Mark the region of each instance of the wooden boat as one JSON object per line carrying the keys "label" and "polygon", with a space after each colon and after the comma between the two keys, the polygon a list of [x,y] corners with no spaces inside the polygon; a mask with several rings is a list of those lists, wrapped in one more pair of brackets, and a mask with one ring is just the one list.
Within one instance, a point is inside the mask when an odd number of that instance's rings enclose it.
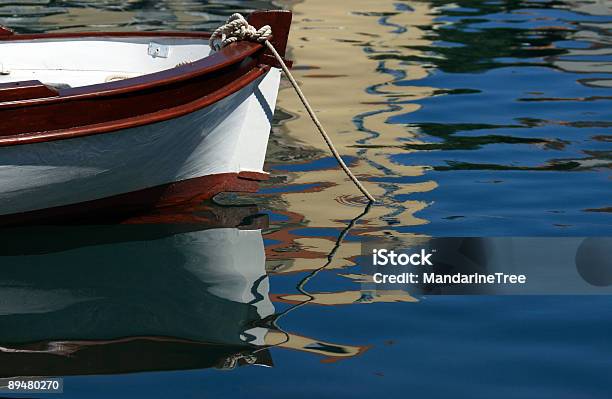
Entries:
{"label": "wooden boat", "polygon": [[[0,224],[12,224],[46,215],[85,215],[105,209],[152,209],[195,199],[205,199],[225,191],[256,192],[259,182],[267,177],[263,165],[280,79],[276,61],[262,44],[244,41],[230,44],[216,53],[211,52],[208,42],[210,34],[195,32],[105,32],[83,33],[17,34],[0,27]],[[270,25],[273,31],[272,44],[284,56],[292,14],[287,11],[263,11],[250,14],[249,23],[256,27]]]}

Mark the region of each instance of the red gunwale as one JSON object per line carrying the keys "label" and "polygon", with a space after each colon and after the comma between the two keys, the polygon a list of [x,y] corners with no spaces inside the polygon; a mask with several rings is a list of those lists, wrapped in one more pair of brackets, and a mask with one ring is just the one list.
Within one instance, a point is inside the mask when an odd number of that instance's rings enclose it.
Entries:
{"label": "red gunwale", "polygon": [[[250,42],[236,42],[210,56],[185,65],[154,73],[114,82],[57,90],[57,96],[47,96],[14,101],[14,93],[9,98],[13,101],[3,101],[2,90],[8,90],[10,84],[0,85],[0,147],[12,146],[67,139],[116,131],[175,118],[193,112],[210,105],[242,89],[267,72],[271,68],[263,45]],[[67,33],[32,34],[0,34],[0,42],[14,41],[74,38],[79,39],[110,37],[114,38],[171,37],[206,39],[210,37],[210,33],[170,32],[73,32]],[[253,12],[249,20],[256,28],[269,23],[275,32],[281,33],[271,40],[284,55],[291,16],[289,11],[278,11]]]}
{"label": "red gunwale", "polygon": [[236,81],[215,92],[207,95],[198,100],[186,104],[171,108],[137,116],[120,119],[102,123],[80,126],[74,128],[54,130],[15,135],[0,138],[0,147],[28,144],[68,139],[116,131],[164,121],[182,116],[198,110],[214,103],[240,90],[268,71],[271,67],[261,66],[246,73]]}

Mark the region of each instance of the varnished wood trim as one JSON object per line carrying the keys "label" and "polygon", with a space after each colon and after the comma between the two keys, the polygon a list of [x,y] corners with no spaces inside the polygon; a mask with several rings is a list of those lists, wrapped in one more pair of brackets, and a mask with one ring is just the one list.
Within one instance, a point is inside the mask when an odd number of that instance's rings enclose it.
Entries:
{"label": "varnished wood trim", "polygon": [[34,143],[70,139],[80,137],[117,131],[160,122],[180,117],[196,111],[212,104],[238,91],[266,73],[270,67],[263,66],[253,70],[219,90],[209,94],[197,100],[177,107],[166,109],[156,112],[118,120],[112,120],[108,122],[65,129],[14,135],[5,137],[0,137],[0,147],[30,144]]}
{"label": "varnished wood trim", "polygon": [[[248,22],[256,28],[260,28],[265,25],[269,25],[272,29],[273,34],[270,41],[282,58],[285,56],[286,50],[292,18],[292,13],[287,10],[276,10],[274,11],[254,11],[248,18]],[[267,64],[278,67],[276,59],[270,53],[267,48],[263,59]],[[284,60],[288,65],[292,63],[290,61]]]}
{"label": "varnished wood trim", "polygon": [[37,98],[55,97],[59,95],[58,91],[43,84],[37,80],[33,80],[29,81],[25,81],[4,83],[0,84],[0,100],[5,101],[12,101],[27,100]]}

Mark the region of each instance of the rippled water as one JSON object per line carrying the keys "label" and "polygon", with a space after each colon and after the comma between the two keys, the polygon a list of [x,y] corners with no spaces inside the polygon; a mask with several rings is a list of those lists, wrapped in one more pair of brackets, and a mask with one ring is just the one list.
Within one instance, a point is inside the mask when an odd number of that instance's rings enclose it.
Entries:
{"label": "rippled water", "polygon": [[[65,397],[254,397],[370,397],[375,396],[609,398],[611,303],[609,297],[416,297],[405,291],[372,291],[360,281],[360,241],[375,237],[409,243],[418,236],[611,236],[612,94],[611,6],[608,1],[275,1],[80,2],[32,0],[0,5],[1,22],[21,32],[60,30],[108,30],[211,29],[232,12],[271,7],[291,8],[295,13],[289,57],[295,60],[295,74],[348,162],[380,201],[347,230],[347,225],[364,210],[363,201],[335,165],[291,90],[282,89],[267,160],[272,177],[256,196],[223,196],[222,202],[256,203],[258,207],[198,209],[220,224],[185,231],[156,226],[34,230],[5,235],[14,241],[2,253],[1,287],[12,295],[0,301],[0,344],[69,341],[82,343],[50,357],[4,357],[2,372],[28,364],[65,374],[95,374],[66,378]],[[253,223],[263,211],[270,221],[263,232],[246,233],[229,227]],[[178,338],[169,342],[117,342],[116,337],[159,336]],[[38,246],[22,248],[14,237],[35,237]],[[94,359],[106,368],[97,370],[87,359]],[[251,362],[275,366],[270,368],[247,365]]]}

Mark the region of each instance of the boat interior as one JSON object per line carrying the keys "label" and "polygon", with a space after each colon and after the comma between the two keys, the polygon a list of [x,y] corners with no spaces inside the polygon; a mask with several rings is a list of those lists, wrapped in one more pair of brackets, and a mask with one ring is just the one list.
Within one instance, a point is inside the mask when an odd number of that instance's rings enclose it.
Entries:
{"label": "boat interior", "polygon": [[23,81],[36,80],[58,89],[85,86],[132,78],[169,69],[207,57],[210,53],[210,48],[206,39],[171,37],[91,37],[87,38],[49,39],[26,41],[0,41],[0,84]]}

